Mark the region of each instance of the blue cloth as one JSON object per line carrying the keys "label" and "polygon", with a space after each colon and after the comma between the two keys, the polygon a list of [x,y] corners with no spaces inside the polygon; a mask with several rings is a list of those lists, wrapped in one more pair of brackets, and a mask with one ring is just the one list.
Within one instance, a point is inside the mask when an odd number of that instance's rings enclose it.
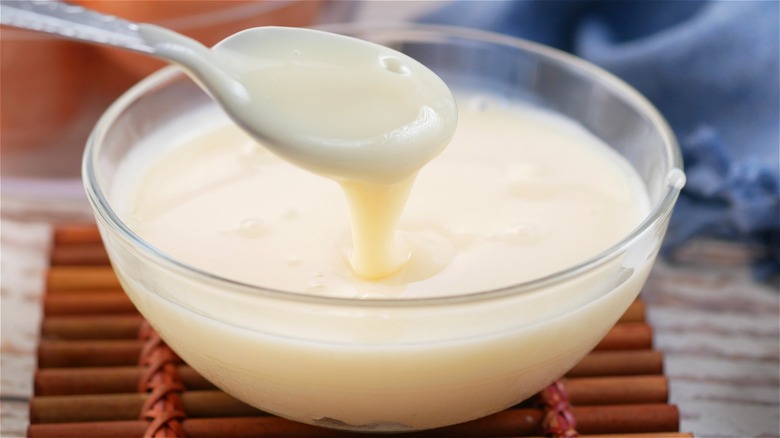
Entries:
{"label": "blue cloth", "polygon": [[746,241],[765,247],[764,256],[756,262],[755,275],[762,279],[772,278],[780,272],[780,6],[778,0],[756,1],[674,1],[650,0],[576,1],[527,0],[523,1],[457,1],[435,11],[420,21],[477,28],[513,35],[568,51],[605,68],[631,84],[651,100],[666,118],[678,137],[685,161],[687,183],[673,214],[665,246],[665,254],[670,255],[692,238],[703,236]]}

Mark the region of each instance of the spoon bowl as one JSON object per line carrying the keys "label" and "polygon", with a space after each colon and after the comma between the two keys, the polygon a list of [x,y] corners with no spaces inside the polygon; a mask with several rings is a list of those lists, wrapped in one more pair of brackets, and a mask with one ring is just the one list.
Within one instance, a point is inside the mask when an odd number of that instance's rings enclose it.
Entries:
{"label": "spoon bowl", "polygon": [[457,111],[453,96],[444,82],[429,69],[409,56],[386,47],[352,37],[310,29],[279,27],[263,27],[248,29],[228,37],[210,50],[184,40],[166,30],[148,25],[140,25],[147,40],[163,41],[156,48],[157,54],[184,66],[226,110],[235,122],[275,153],[296,165],[331,178],[386,183],[407,179],[441,151],[452,137],[457,119]]}

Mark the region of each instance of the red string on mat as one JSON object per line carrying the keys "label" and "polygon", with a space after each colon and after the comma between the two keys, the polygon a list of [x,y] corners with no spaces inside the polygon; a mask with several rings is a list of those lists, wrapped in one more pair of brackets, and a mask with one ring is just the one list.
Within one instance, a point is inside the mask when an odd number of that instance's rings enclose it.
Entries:
{"label": "red string on mat", "polygon": [[140,418],[150,422],[143,436],[147,438],[161,438],[186,437],[181,421],[187,416],[180,396],[184,388],[176,367],[177,356],[162,340],[146,320],[139,329],[139,338],[144,341],[139,358],[139,363],[144,370],[139,380],[139,392],[149,394],[141,409]]}
{"label": "red string on mat", "polygon": [[561,380],[557,380],[543,390],[539,394],[539,398],[544,407],[544,415],[542,425],[545,436],[553,438],[576,438],[580,436],[576,429],[576,419],[572,413],[567,390]]}

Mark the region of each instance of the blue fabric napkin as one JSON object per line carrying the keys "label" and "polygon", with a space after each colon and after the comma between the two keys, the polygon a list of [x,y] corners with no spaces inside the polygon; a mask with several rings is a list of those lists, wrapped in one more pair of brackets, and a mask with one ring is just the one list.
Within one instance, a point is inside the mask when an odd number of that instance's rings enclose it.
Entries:
{"label": "blue fabric napkin", "polygon": [[478,28],[517,36],[568,51],[605,68],[631,84],[651,100],[666,118],[675,132],[683,152],[687,182],[673,215],[665,245],[665,253],[670,256],[690,239],[701,236],[745,241],[765,248],[753,271],[759,279],[770,279],[780,272],[780,3],[776,0],[756,1],[568,0],[528,0],[524,1],[455,1],[421,19],[426,22]]}

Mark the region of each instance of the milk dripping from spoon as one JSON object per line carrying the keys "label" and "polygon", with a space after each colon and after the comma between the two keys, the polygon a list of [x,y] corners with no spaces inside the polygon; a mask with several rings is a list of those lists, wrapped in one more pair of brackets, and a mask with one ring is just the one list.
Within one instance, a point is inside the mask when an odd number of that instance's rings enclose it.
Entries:
{"label": "milk dripping from spoon", "polygon": [[441,152],[453,135],[457,119],[457,108],[452,94],[444,82],[430,70],[407,55],[382,46],[353,38],[309,29],[274,27],[253,28],[234,34],[210,49],[187,37],[155,25],[134,23],[59,2],[2,2],[1,24],[44,32],[84,41],[115,46],[155,56],[182,66],[222,107],[235,122],[273,153],[298,166],[332,179],[341,184],[350,204],[354,247],[350,260],[355,273],[366,278],[382,278],[401,269],[409,255],[403,243],[396,239],[395,228],[416,174],[425,164]]}

